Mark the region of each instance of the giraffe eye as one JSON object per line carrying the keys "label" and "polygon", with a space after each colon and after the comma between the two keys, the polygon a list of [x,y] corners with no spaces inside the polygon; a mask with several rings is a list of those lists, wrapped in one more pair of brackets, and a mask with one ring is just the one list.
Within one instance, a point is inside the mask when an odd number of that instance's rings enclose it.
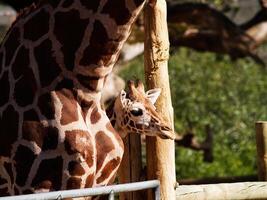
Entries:
{"label": "giraffe eye", "polygon": [[143,115],[143,110],[139,108],[136,108],[130,111],[132,115],[136,116],[140,116]]}

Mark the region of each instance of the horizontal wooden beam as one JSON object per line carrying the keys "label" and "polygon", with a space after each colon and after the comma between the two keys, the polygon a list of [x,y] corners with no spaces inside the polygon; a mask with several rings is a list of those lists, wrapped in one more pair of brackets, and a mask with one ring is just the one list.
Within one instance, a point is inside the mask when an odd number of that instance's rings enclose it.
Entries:
{"label": "horizontal wooden beam", "polygon": [[180,185],[194,185],[207,184],[211,184],[228,183],[245,182],[251,182],[258,181],[258,179],[257,175],[248,175],[246,176],[240,176],[222,177],[210,177],[195,179],[190,178],[188,179],[179,179],[177,180]]}
{"label": "horizontal wooden beam", "polygon": [[238,200],[267,199],[267,182],[244,182],[240,183],[220,184],[195,185],[181,185],[177,187],[176,192],[176,199],[179,200],[196,200],[194,199],[201,200],[229,200],[233,199]]}

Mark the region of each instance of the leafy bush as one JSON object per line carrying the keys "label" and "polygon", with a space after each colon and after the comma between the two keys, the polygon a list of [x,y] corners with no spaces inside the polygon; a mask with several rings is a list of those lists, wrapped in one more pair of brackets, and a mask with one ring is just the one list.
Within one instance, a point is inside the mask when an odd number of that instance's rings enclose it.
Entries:
{"label": "leafy bush", "polygon": [[[211,163],[204,163],[202,153],[179,147],[176,148],[176,165],[177,177],[182,178],[190,178],[214,176],[222,176],[245,175],[256,174],[256,149],[254,133],[254,123],[258,120],[267,120],[267,109],[264,107],[267,103],[267,82],[266,78],[267,72],[262,66],[258,66],[252,61],[248,59],[244,59],[236,61],[232,61],[226,56],[217,56],[211,53],[199,53],[182,47],[178,52],[171,57],[169,63],[169,70],[173,105],[175,113],[175,127],[177,132],[183,132],[192,127],[194,132],[202,141],[205,136],[205,126],[209,124],[214,134],[214,161]],[[125,79],[138,78],[143,79],[143,60],[140,58],[128,64],[121,74]]]}

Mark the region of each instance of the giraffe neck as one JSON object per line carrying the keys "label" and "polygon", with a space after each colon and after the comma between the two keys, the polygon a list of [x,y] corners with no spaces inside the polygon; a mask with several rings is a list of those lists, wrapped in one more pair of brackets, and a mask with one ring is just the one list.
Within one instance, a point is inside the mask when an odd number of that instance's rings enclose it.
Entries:
{"label": "giraffe neck", "polygon": [[[127,129],[122,126],[121,120],[127,120],[127,116],[124,116],[126,117],[122,119],[118,119],[118,114],[116,114],[115,106],[116,100],[116,99],[110,103],[106,109],[106,111],[107,117],[108,117],[111,124],[118,133],[119,134],[121,138],[125,138],[129,133]],[[126,124],[128,123],[123,123]]]}
{"label": "giraffe neck", "polygon": [[[111,71],[124,42],[128,37],[132,23],[142,6],[143,1],[137,0],[127,1],[121,0],[116,2],[105,0],[95,1],[77,0],[73,1],[63,0],[44,0],[38,4],[23,12],[18,18],[9,32],[4,42],[7,45],[3,47],[5,53],[15,53],[13,52],[5,52],[6,47],[10,46],[11,40],[15,43],[17,49],[15,54],[28,54],[29,66],[36,69],[32,69],[36,80],[37,88],[43,88],[49,86],[63,77],[72,80],[75,87],[90,94],[99,92],[103,87],[106,77]],[[6,59],[6,65],[13,64],[13,57],[9,55],[10,59]],[[48,70],[44,78],[42,71]]]}
{"label": "giraffe neck", "polygon": [[113,100],[108,106],[106,109],[106,113],[108,118],[109,118],[111,124],[119,134],[122,138],[123,138],[128,134],[119,129],[119,125],[116,123],[118,122],[116,113],[114,109],[115,109],[115,101],[117,100]]}

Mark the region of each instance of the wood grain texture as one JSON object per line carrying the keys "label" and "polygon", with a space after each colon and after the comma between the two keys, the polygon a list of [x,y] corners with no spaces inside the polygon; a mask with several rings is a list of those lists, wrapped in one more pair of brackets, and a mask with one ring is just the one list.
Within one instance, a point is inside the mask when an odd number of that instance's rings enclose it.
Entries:
{"label": "wood grain texture", "polygon": [[267,122],[261,121],[258,122],[257,121],[255,125],[256,129],[256,137],[257,151],[258,169],[258,177],[260,181],[266,181],[267,179],[267,140]]}
{"label": "wood grain texture", "polygon": [[242,183],[220,184],[195,185],[186,186],[184,185],[179,186],[176,190],[176,199],[178,200],[182,199],[183,200],[231,200],[238,200],[267,199],[267,183],[265,182],[242,182]]}
{"label": "wood grain texture", "polygon": [[[124,145],[124,150],[125,148],[124,154],[119,170],[119,181],[121,184],[124,183],[128,183],[141,181],[140,179],[142,171],[142,165],[141,144],[141,139],[139,134],[134,133],[130,133],[127,137],[123,139]],[[141,191],[136,191],[138,192],[134,192],[120,193],[120,200],[138,200],[143,199],[143,192]]]}
{"label": "wood grain texture", "polygon": [[[161,116],[173,126],[173,111],[170,92],[168,69],[169,47],[168,32],[166,18],[166,4],[165,0],[150,0],[145,9],[145,49],[144,53],[145,57],[145,76],[148,89],[157,88],[161,88],[162,90],[161,95],[157,101],[156,107]],[[175,156],[174,141],[170,140],[163,140],[159,138],[155,138],[147,137],[146,141],[147,145],[146,149],[147,153],[147,173],[148,179],[159,179],[161,184],[160,191],[162,200],[175,200],[175,191],[174,186],[176,182],[175,169]],[[153,199],[153,194],[149,192],[148,199]]]}

